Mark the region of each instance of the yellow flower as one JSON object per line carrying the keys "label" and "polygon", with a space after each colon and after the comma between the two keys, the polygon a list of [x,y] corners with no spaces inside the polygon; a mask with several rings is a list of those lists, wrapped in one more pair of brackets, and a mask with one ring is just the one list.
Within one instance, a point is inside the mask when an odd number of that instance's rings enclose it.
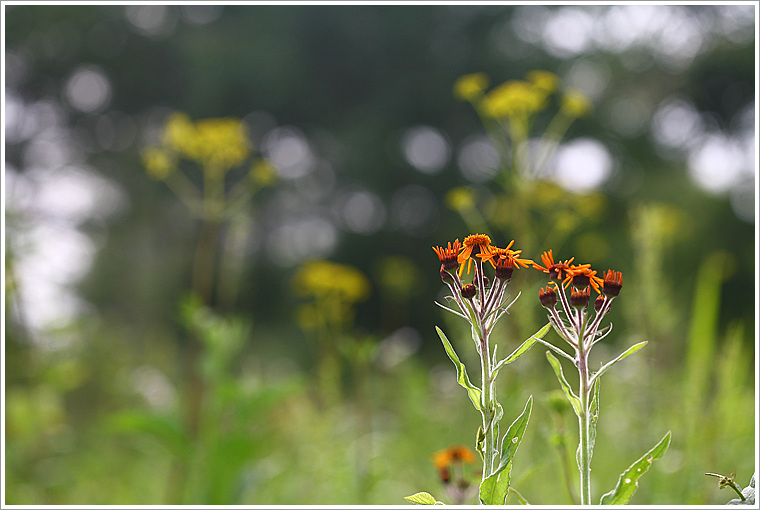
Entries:
{"label": "yellow flower", "polygon": [[445,196],[445,202],[452,210],[461,211],[472,209],[475,205],[474,191],[472,189],[464,187],[457,187],[450,190]]}
{"label": "yellow flower", "polygon": [[174,113],[169,118],[166,125],[164,135],[164,143],[173,150],[185,157],[201,164],[210,169],[223,171],[238,165],[245,161],[250,153],[250,146],[243,121],[233,118],[216,118],[201,120],[193,123],[186,114]]}
{"label": "yellow flower", "polygon": [[277,181],[277,170],[271,162],[265,159],[260,159],[255,162],[252,165],[249,173],[251,178],[256,185],[262,187],[268,186]]}
{"label": "yellow flower", "polygon": [[157,180],[165,180],[171,172],[176,168],[176,162],[166,151],[156,147],[147,147],[142,153],[143,164],[149,176]]}
{"label": "yellow flower", "polygon": [[510,80],[492,89],[482,100],[481,106],[485,115],[495,118],[512,118],[523,119],[544,109],[547,105],[547,92],[526,81],[516,80]]}
{"label": "yellow flower", "polygon": [[575,89],[570,89],[562,96],[560,110],[566,115],[570,117],[580,117],[585,115],[591,111],[592,107],[591,103],[587,96],[580,91]]}
{"label": "yellow flower", "polygon": [[533,84],[537,88],[549,93],[553,92],[559,87],[559,78],[553,73],[543,70],[535,70],[527,73],[527,80]]}
{"label": "yellow flower", "polygon": [[368,280],[360,271],[353,267],[324,260],[312,260],[302,264],[294,276],[292,282],[294,290],[300,296],[313,296],[317,298],[334,298],[349,302],[357,302],[364,299],[369,295],[370,285]]}
{"label": "yellow flower", "polygon": [[474,73],[470,74],[464,75],[457,79],[454,85],[454,94],[457,98],[468,101],[472,101],[480,97],[488,86],[489,80],[485,73]]}

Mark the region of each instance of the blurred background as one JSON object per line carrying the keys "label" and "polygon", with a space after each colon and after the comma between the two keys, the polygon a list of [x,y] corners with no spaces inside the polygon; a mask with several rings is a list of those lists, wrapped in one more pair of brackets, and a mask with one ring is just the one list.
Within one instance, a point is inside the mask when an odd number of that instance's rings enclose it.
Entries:
{"label": "blurred background", "polygon": [[[722,504],[733,497],[704,472],[732,473],[743,487],[755,470],[756,200],[755,5],[469,6],[5,5],[5,12],[5,311],[5,501],[9,504],[405,504],[403,497],[424,490],[450,504],[430,456],[454,444],[473,448],[480,415],[472,408],[433,328],[442,326],[477,380],[477,358],[464,323],[433,304],[444,296],[434,247],[479,231],[503,247],[513,239],[525,258],[540,260],[541,252],[623,272],[624,288],[611,313],[615,331],[593,351],[599,364],[641,339],[650,344],[605,375],[592,475],[593,499],[613,488],[620,473],[671,429],[671,448],[643,479],[632,504]],[[512,483],[531,504],[571,504],[577,487],[575,418],[555,400],[558,384],[539,347],[502,371],[497,390],[507,427],[533,394],[534,413],[514,462]],[[475,96],[537,69],[557,78],[522,123],[495,124],[454,88],[460,76],[483,72]],[[494,336],[505,355],[546,322],[536,294],[546,280],[538,270],[515,270],[509,293],[521,296]],[[538,150],[548,142],[545,165],[519,164],[519,147]],[[583,98],[581,109],[567,110],[568,93]],[[468,468],[475,479],[480,460]]]}

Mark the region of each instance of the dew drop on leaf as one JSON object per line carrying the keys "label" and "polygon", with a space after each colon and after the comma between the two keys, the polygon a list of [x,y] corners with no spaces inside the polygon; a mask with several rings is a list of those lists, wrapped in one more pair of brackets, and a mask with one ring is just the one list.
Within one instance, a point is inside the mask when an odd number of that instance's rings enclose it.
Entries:
{"label": "dew drop on leaf", "polygon": [[624,483],[629,484],[627,483],[631,483],[631,479],[627,478],[624,481]]}

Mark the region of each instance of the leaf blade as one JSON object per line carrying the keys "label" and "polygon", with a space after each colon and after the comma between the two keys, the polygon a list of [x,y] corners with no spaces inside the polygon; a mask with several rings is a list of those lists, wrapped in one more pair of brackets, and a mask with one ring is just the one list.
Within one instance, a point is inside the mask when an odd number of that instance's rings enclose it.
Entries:
{"label": "leaf blade", "polygon": [[435,497],[430,494],[426,492],[419,492],[409,496],[405,496],[404,499],[416,504],[429,505],[442,504],[437,501]]}
{"label": "leaf blade", "polygon": [[466,371],[466,368],[460,360],[446,336],[440,328],[437,325],[435,328],[444,346],[445,351],[454,364],[457,370],[457,380],[460,385],[467,390],[470,399],[477,410],[481,411],[481,390],[473,385],[470,381]]}
{"label": "leaf blade", "polygon": [[551,327],[551,323],[548,323],[534,334],[523,342],[521,345],[506,358],[502,359],[499,363],[496,364],[493,370],[494,374],[504,365],[509,364],[513,362],[529,350],[536,342],[544,337]]}
{"label": "leaf blade", "polygon": [[638,487],[638,481],[649,469],[654,461],[662,457],[667,450],[670,443],[671,432],[669,430],[664,437],[651,449],[647,452],[620,475],[617,485],[613,490],[603,495],[600,501],[601,505],[614,505],[627,504],[635,492]]}
{"label": "leaf blade", "polygon": [[614,364],[623,359],[633,354],[645,346],[649,341],[644,341],[634,345],[630,347],[622,353],[617,357],[603,365],[592,377],[591,380],[592,384],[596,380]]}
{"label": "leaf blade", "polygon": [[582,412],[580,399],[575,395],[565,377],[561,365],[555,356],[553,356],[550,351],[546,351],[546,355],[559,381],[561,386],[572,406],[577,416],[581,416]]}

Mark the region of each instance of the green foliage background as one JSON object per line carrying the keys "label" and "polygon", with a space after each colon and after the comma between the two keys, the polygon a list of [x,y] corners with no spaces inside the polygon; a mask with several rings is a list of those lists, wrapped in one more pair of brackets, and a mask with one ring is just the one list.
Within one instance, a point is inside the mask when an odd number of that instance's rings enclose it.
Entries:
{"label": "green foliage background", "polygon": [[[6,95],[28,107],[45,101],[61,111],[62,126],[93,172],[111,181],[129,200],[120,214],[80,224],[80,231],[98,241],[92,264],[75,289],[89,310],[46,334],[47,344],[36,341],[26,321],[35,306],[21,308],[23,243],[14,242],[27,226],[41,220],[10,207],[6,210],[5,313],[5,502],[9,504],[403,504],[403,497],[423,490],[444,497],[429,455],[452,444],[473,444],[479,422],[433,329],[443,328],[465,363],[478,367],[467,329],[432,303],[442,295],[437,260],[430,247],[471,233],[457,212],[446,207],[445,194],[456,186],[473,186],[482,214],[501,229],[493,241],[501,247],[526,228],[549,244],[531,247],[523,256],[538,260],[543,249],[624,273],[624,288],[611,315],[616,331],[594,350],[605,361],[642,339],[650,343],[605,375],[592,475],[594,500],[614,487],[619,473],[671,429],[671,447],[642,480],[634,504],[721,504],[730,499],[704,472],[735,473],[744,485],[756,468],[756,224],[737,218],[727,194],[709,194],[690,180],[685,152],[660,151],[649,126],[621,135],[608,120],[620,97],[645,97],[651,109],[673,95],[689,99],[709,127],[737,133],[742,110],[755,101],[756,42],[709,34],[710,45],[683,68],[669,68],[643,45],[616,52],[593,48],[563,58],[516,35],[530,15],[545,19],[569,6],[451,6],[217,6],[201,24],[182,6],[167,6],[165,24],[142,34],[125,6],[5,5]],[[497,84],[541,68],[565,77],[579,62],[605,71],[608,82],[594,102],[594,114],[573,124],[565,139],[588,137],[601,141],[615,158],[616,172],[600,191],[601,214],[586,214],[591,198],[561,190],[547,191],[545,213],[561,202],[566,212],[549,222],[525,220],[516,226],[494,200],[492,183],[470,183],[457,168],[456,148],[483,128],[470,106],[453,98],[451,85],[462,74],[483,71]],[[161,119],[170,111],[184,111],[193,119],[232,116],[251,122],[257,147],[276,126],[300,129],[316,157],[332,170],[303,179],[286,179],[257,195],[246,215],[243,263],[234,277],[239,289],[234,304],[203,306],[188,297],[199,226],[164,185],[146,177],[139,155]],[[290,281],[308,250],[289,259],[271,248],[280,229],[295,217],[331,220],[337,242],[316,256],[356,267],[371,281],[371,293],[335,340],[334,399],[320,397],[319,346],[295,321],[304,299],[293,293]],[[501,372],[498,393],[509,424],[531,394],[535,397],[531,420],[513,464],[512,483],[532,504],[569,504],[556,445],[565,437],[570,465],[574,465],[575,419],[549,405],[557,383],[542,353],[537,347]],[[545,280],[534,270],[518,270],[510,288],[523,294],[495,337],[504,355],[544,324],[536,292]],[[423,124],[442,132],[454,153],[441,172],[433,175],[415,170],[399,149],[406,130]],[[343,191],[369,189],[388,211],[380,227],[366,234],[350,230],[330,209]],[[96,66],[110,82],[110,101],[94,112],[72,108],[65,92],[71,73],[83,65]],[[6,139],[6,170],[20,176],[34,173],[28,152],[43,130],[39,125],[35,134]],[[400,221],[401,189],[429,198],[430,215],[419,224]],[[126,144],[98,146],[99,120],[115,113],[124,120]],[[191,337],[199,340],[202,394],[185,387]],[[703,23],[734,7],[661,6]],[[155,406],[137,388],[159,384],[175,397]],[[550,229],[569,215],[580,219],[567,239]],[[197,433],[188,432],[184,408],[201,408]],[[608,5],[571,8],[598,16]]]}

